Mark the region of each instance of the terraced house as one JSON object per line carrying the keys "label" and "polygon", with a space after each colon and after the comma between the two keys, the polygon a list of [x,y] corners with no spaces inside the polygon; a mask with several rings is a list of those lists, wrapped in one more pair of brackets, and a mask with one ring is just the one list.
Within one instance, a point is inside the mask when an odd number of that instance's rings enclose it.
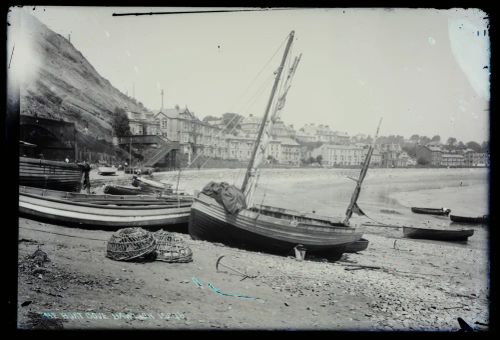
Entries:
{"label": "terraced house", "polygon": [[315,149],[311,152],[311,156],[315,158],[321,155],[322,159],[322,164],[326,166],[356,166],[361,165],[364,160],[364,148],[359,146],[353,145],[324,144],[319,147]]}
{"label": "terraced house", "polygon": [[444,167],[461,167],[465,166],[465,160],[463,155],[458,153],[448,153],[446,154],[442,154],[441,160],[441,164],[440,165]]}
{"label": "terraced house", "polygon": [[160,128],[160,124],[155,118],[153,113],[136,112],[130,111],[126,111],[127,116],[129,121],[129,125],[132,135],[161,135],[162,133]]}

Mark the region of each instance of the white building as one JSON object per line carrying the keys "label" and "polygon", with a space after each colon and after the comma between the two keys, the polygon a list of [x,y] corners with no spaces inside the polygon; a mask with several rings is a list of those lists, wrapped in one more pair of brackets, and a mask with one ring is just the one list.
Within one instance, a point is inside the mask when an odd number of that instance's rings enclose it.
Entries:
{"label": "white building", "polygon": [[312,157],[317,158],[320,154],[322,157],[322,164],[328,166],[354,166],[361,165],[364,160],[365,149],[354,145],[323,144],[323,145],[315,149],[311,153]]}

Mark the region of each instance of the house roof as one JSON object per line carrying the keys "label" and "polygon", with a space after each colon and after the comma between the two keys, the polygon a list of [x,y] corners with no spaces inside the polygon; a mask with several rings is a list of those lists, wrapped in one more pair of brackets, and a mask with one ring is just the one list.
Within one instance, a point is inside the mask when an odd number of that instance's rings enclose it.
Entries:
{"label": "house roof", "polygon": [[361,150],[364,148],[359,146],[353,145],[348,145],[330,144],[324,144],[319,148],[324,147],[331,149],[339,149],[350,150],[348,149],[357,150]]}
{"label": "house roof", "polygon": [[187,107],[182,109],[178,107],[174,108],[168,108],[161,110],[157,113],[154,116],[155,120],[159,115],[162,115],[172,119],[179,119],[181,114],[185,114],[192,118],[197,119],[192,112],[191,113]]}
{"label": "house roof", "polygon": [[457,154],[444,154],[443,153],[442,158],[464,158],[463,155]]}
{"label": "house roof", "polygon": [[348,133],[346,132],[342,132],[336,131],[335,134],[336,136],[341,137],[349,137]]}
{"label": "house roof", "polygon": [[260,124],[262,120],[262,117],[255,116],[251,115],[252,116],[248,116],[243,119],[240,124]]}
{"label": "house roof", "polygon": [[437,152],[442,152],[441,148],[436,146],[426,146],[430,151]]}
{"label": "house roof", "polygon": [[278,138],[277,140],[281,142],[282,145],[287,145],[298,146],[301,144],[299,144],[294,140],[290,138]]}
{"label": "house roof", "polygon": [[225,138],[229,140],[240,140],[253,141],[256,139],[254,138],[243,136],[226,135],[226,137]]}

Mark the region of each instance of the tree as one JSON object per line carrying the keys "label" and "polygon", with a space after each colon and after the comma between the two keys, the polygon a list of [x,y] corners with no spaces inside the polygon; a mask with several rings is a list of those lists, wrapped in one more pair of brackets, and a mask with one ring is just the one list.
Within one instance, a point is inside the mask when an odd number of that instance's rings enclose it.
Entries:
{"label": "tree", "polygon": [[459,141],[457,145],[457,148],[460,149],[464,149],[466,148],[465,144],[461,141]]}
{"label": "tree", "polygon": [[439,143],[441,139],[442,138],[438,135],[434,135],[431,139],[431,142],[435,142]]}
{"label": "tree", "polygon": [[418,142],[420,138],[418,134],[415,134],[410,137],[410,141],[413,141],[411,142],[417,143]]}
{"label": "tree", "polygon": [[223,123],[225,127],[225,132],[229,133],[235,129],[237,129],[242,128],[240,124],[244,117],[240,115],[235,113],[224,113],[222,116]]}
{"label": "tree", "polygon": [[457,143],[457,139],[453,137],[449,137],[447,141],[447,145],[450,147],[456,146],[454,145]]}
{"label": "tree", "polygon": [[425,136],[420,136],[419,142],[421,145],[425,145],[429,143],[430,143],[431,139],[429,137]]}
{"label": "tree", "polygon": [[318,155],[316,158],[316,162],[320,164],[321,166],[323,158],[322,155]]}
{"label": "tree", "polygon": [[427,165],[429,164],[429,160],[423,157],[420,157],[417,159],[417,163],[420,165]]}
{"label": "tree", "polygon": [[126,136],[130,136],[131,134],[129,123],[129,120],[124,109],[116,107],[113,113],[113,118],[112,125],[115,136],[120,137]]}
{"label": "tree", "polygon": [[482,153],[489,153],[489,143],[488,141],[484,141],[481,145],[481,149]]}
{"label": "tree", "polygon": [[479,153],[483,150],[482,149],[481,145],[474,141],[470,141],[466,143],[466,147],[474,151],[475,152]]}
{"label": "tree", "polygon": [[410,157],[415,158],[416,156],[416,146],[414,145],[404,145],[402,148],[402,150],[406,152]]}

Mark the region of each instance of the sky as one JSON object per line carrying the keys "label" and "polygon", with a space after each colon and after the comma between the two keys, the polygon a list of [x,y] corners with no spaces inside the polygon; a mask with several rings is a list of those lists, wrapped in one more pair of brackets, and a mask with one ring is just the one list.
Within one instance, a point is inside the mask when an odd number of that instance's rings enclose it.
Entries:
{"label": "sky", "polygon": [[127,16],[112,16],[112,13],[191,10],[197,8],[57,7],[24,8],[54,31],[66,37],[71,34],[71,43],[84,55],[100,74],[121,91],[135,97],[151,110],[158,111],[161,106],[161,89],[165,92],[164,107],[186,106],[201,118],[208,115],[219,116],[226,112],[262,115],[271,90],[274,72],[279,65],[287,36],[292,30],[296,32],[291,54],[303,53],[281,118],[298,129],[307,123],[325,124],[336,130],[356,134],[374,134],[379,118],[383,117],[380,135],[400,134],[408,138],[413,134],[432,136],[440,135],[443,142],[450,136],[465,142],[473,140],[480,143],[489,139],[489,39],[487,13],[474,9],[435,10],[431,9],[299,9],[228,13]]}

